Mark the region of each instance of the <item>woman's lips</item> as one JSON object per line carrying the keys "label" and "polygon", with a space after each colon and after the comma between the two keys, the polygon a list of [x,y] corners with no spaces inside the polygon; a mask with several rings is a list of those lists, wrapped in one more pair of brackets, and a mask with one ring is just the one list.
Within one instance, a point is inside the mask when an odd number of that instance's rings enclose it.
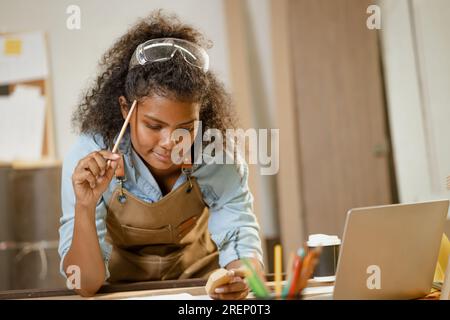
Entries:
{"label": "woman's lips", "polygon": [[170,152],[169,154],[161,154],[154,151],[152,152],[155,157],[159,160],[163,162],[170,162],[171,160]]}

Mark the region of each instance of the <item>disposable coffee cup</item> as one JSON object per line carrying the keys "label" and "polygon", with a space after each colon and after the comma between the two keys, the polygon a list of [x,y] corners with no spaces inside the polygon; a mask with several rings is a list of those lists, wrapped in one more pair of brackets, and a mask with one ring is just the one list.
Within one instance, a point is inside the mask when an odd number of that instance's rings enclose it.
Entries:
{"label": "disposable coffee cup", "polygon": [[335,281],[335,278],[338,260],[341,241],[338,236],[332,235],[318,234],[314,234],[309,236],[307,243],[308,248],[312,249],[318,247],[322,247],[320,258],[313,275],[314,280],[321,282],[330,282]]}

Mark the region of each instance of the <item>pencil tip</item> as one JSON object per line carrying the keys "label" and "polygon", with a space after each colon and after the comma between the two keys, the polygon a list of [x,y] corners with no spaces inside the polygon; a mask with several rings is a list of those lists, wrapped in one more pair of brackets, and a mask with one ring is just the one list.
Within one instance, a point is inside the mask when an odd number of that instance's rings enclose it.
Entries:
{"label": "pencil tip", "polygon": [[300,248],[297,252],[297,255],[303,258],[305,256],[305,252],[304,248]]}

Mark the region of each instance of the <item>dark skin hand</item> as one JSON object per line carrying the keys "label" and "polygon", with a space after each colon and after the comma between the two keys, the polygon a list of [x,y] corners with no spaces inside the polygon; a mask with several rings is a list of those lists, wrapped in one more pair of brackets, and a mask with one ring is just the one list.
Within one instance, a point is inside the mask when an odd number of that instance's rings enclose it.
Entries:
{"label": "dark skin hand", "polygon": [[[230,271],[234,273],[234,276],[230,283],[216,288],[214,293],[209,295],[212,299],[229,300],[242,300],[246,298],[250,290],[248,285],[245,279],[245,268],[242,261],[238,260],[234,260],[228,264],[225,268]],[[256,271],[261,277],[266,282],[264,273],[260,262],[257,259],[253,258],[249,259]]]}
{"label": "dark skin hand", "polygon": [[[102,151],[92,152],[80,160],[74,170],[72,177],[73,188],[76,200],[74,230],[71,246],[63,261],[64,270],[67,270],[69,266],[73,265],[79,267],[81,274],[81,288],[74,290],[79,294],[83,296],[90,296],[94,295],[103,283],[105,278],[105,268],[99,243],[96,230],[95,217],[95,208],[98,201],[108,186],[111,181],[120,156],[103,149]],[[111,165],[107,165],[109,159]]]}

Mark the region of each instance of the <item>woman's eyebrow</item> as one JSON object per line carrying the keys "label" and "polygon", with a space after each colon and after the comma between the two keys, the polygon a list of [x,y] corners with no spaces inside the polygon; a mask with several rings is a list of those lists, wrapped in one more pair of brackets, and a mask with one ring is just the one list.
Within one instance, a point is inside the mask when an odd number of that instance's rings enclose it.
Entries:
{"label": "woman's eyebrow", "polygon": [[[160,123],[164,125],[170,125],[168,124],[167,123],[163,121],[153,117],[149,115],[145,115],[143,116],[152,120]],[[189,124],[197,120],[198,119],[193,119],[179,124],[176,126],[179,126]]]}

